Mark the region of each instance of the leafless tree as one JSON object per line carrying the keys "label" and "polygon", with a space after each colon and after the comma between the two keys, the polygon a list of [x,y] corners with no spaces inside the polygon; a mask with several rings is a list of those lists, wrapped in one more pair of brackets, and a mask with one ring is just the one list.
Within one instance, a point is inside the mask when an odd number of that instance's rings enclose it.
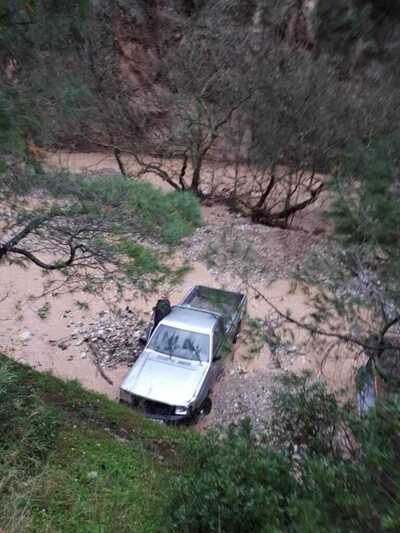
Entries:
{"label": "leafless tree", "polygon": [[[210,196],[210,184],[205,183],[204,161],[217,160],[221,169],[212,189],[214,199],[232,204],[255,222],[287,228],[295,223],[295,215],[318,200],[325,185],[319,174],[329,173],[341,148],[354,137],[373,134],[378,117],[369,119],[371,104],[364,113],[359,87],[339,79],[325,56],[316,57],[310,51],[314,38],[304,1],[260,1],[230,2],[226,0],[186,5],[171,2],[171,9],[155,9],[146,2],[126,2],[121,0],[110,5],[102,0],[88,14],[88,32],[84,35],[79,57],[70,60],[71,76],[80,80],[82,90],[68,91],[76,96],[72,106],[63,106],[63,115],[50,117],[53,124],[68,125],[66,134],[85,145],[111,150],[123,175],[129,174],[125,154],[136,162],[133,173],[139,176],[154,174],[175,190],[190,190],[201,197]],[[225,158],[235,166],[235,177],[224,171]],[[51,115],[55,107],[48,99],[40,105]],[[140,34],[140,39],[132,37],[133,28]]]}
{"label": "leafless tree", "polygon": [[[221,138],[225,128],[238,111],[251,96],[251,86],[243,81],[245,73],[246,28],[224,26],[222,17],[211,18],[205,11],[183,20],[174,33],[168,28],[175,45],[148,55],[147,60],[148,79],[135,80],[127,67],[129,60],[125,57],[127,45],[119,44],[119,38],[114,38],[116,18],[93,15],[92,27],[98,30],[87,38],[85,58],[87,65],[86,83],[91,89],[92,99],[87,108],[93,126],[82,131],[81,136],[86,143],[112,149],[122,173],[127,174],[123,159],[124,152],[134,158],[139,168],[136,174],[142,175],[154,173],[176,190],[189,190],[201,196],[201,177],[203,164]],[[171,158],[175,162],[171,171]]]}

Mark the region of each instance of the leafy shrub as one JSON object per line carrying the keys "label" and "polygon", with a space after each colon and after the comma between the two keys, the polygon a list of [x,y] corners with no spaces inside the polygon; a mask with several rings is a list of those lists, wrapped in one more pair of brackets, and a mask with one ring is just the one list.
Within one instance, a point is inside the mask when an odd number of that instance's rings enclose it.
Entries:
{"label": "leafy shrub", "polygon": [[335,455],[340,453],[337,449],[338,445],[337,438],[340,430],[345,422],[346,412],[338,405],[335,395],[327,391],[325,383],[314,378],[311,372],[304,371],[301,375],[289,374],[282,376],[280,383],[272,392],[272,407],[273,415],[268,427],[268,442],[276,449],[291,455],[305,452],[309,455]]}
{"label": "leafy shrub", "polygon": [[144,246],[137,244],[133,242],[125,241],[119,245],[119,250],[132,260],[125,264],[125,268],[129,275],[140,275],[148,273],[161,272],[165,270],[161,265],[154,253],[149,249]]}
{"label": "leafy shrub", "polygon": [[175,494],[170,507],[170,522],[165,530],[190,533],[203,532],[217,532],[280,531],[288,524],[289,516],[286,501],[294,491],[295,481],[291,476],[285,457],[276,453],[264,454],[254,442],[247,427],[243,426],[237,430],[231,429],[226,435],[210,434],[200,443],[191,447],[187,454],[193,466],[188,476],[178,480],[175,489]]}
{"label": "leafy shrub", "polygon": [[[173,488],[173,496],[167,509],[169,521],[166,525],[166,531],[198,533],[215,532],[320,532],[394,532],[399,530],[400,522],[400,399],[395,399],[380,406],[367,417],[360,419],[344,413],[324,387],[306,375],[285,380],[275,399],[272,428],[279,432],[277,438],[271,439],[271,433],[258,440],[252,437],[249,425],[220,434],[212,433],[189,448],[187,453],[188,473],[178,477]],[[342,431],[340,422],[348,424],[357,454],[350,456],[346,448],[338,445]],[[299,461],[292,461],[286,450],[296,449],[299,433],[306,443]]]}
{"label": "leafy shrub", "polygon": [[150,234],[159,238],[168,245],[177,245],[182,238],[190,234],[201,222],[200,206],[195,196],[188,192],[178,192],[164,193],[146,182],[114,176],[110,178],[101,177],[94,180],[86,181],[82,184],[82,190],[78,196],[81,201],[85,202],[89,201],[93,212],[100,212],[107,206],[117,208],[132,220],[136,220],[138,229],[142,228]]}
{"label": "leafy shrub", "polygon": [[347,242],[352,243],[370,243],[374,245],[391,246],[400,239],[400,219],[398,215],[400,202],[396,194],[396,181],[400,159],[400,132],[373,140],[367,144],[360,142],[353,143],[345,152],[341,168],[341,175],[332,183],[336,198],[332,215],[335,221],[337,234]]}

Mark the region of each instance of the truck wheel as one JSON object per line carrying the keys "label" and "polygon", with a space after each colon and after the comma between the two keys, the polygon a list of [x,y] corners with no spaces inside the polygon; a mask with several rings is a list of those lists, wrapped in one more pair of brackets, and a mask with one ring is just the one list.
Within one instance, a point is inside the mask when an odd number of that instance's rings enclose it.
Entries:
{"label": "truck wheel", "polygon": [[233,344],[236,344],[239,334],[241,329],[242,321],[240,320],[237,326],[235,333],[233,337]]}
{"label": "truck wheel", "polygon": [[203,403],[200,411],[203,415],[207,415],[211,412],[212,406],[212,401],[210,397],[207,397]]}
{"label": "truck wheel", "polygon": [[207,397],[198,411],[194,419],[194,423],[197,424],[199,421],[210,413],[212,408],[212,400],[208,397]]}

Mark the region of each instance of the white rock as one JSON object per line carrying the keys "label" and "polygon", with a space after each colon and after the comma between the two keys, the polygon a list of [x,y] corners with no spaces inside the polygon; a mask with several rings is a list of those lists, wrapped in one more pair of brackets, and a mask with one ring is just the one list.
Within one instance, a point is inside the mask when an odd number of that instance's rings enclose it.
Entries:
{"label": "white rock", "polygon": [[26,341],[30,339],[33,335],[33,333],[27,329],[25,329],[25,330],[21,332],[20,336],[19,336],[22,341]]}

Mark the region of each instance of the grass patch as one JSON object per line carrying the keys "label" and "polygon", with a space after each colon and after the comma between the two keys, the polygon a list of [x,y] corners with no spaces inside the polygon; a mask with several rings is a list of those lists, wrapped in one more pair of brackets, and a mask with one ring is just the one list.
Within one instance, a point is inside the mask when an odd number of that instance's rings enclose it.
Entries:
{"label": "grass patch", "polygon": [[183,450],[188,443],[199,438],[193,431],[161,426],[139,417],[128,408],[82,388],[76,381],[64,382],[48,374],[42,374],[0,356],[0,451],[1,455],[0,478],[0,523],[7,533],[52,531],[75,532],[153,532],[162,529],[164,508],[170,495],[171,481],[182,467],[179,450]]}
{"label": "grass patch", "polygon": [[162,523],[162,515],[157,509],[161,510],[165,499],[167,476],[142,446],[129,442],[122,444],[103,430],[72,424],[70,428],[65,427],[59,434],[55,448],[32,497],[32,524],[35,531],[53,530],[73,533],[91,531],[156,531]]}

